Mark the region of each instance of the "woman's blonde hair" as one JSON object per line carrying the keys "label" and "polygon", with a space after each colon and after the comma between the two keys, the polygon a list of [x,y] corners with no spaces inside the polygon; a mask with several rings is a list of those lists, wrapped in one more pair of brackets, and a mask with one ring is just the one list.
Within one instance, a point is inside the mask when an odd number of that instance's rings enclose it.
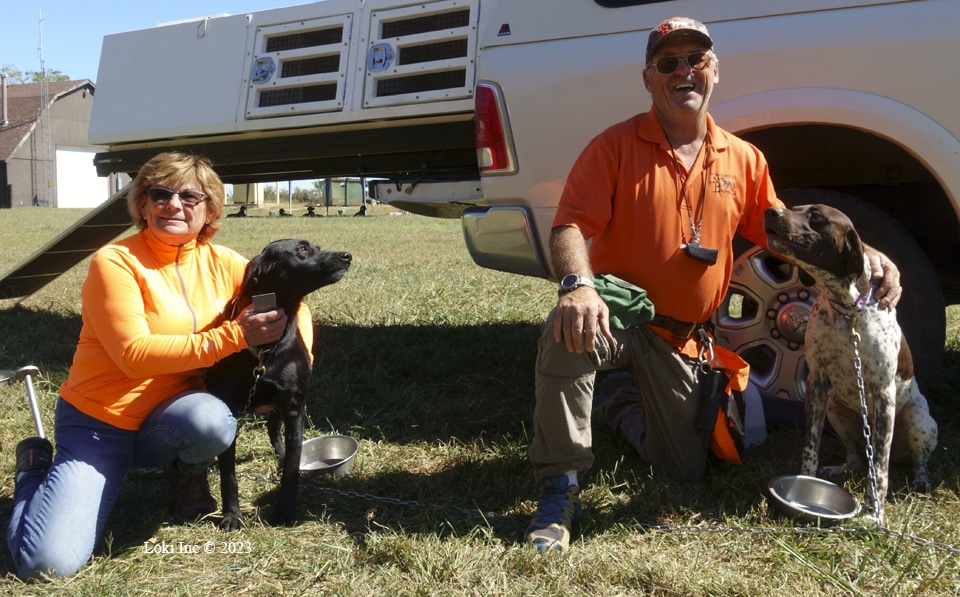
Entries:
{"label": "woman's blonde hair", "polygon": [[187,182],[195,182],[206,196],[208,221],[199,233],[198,242],[208,242],[220,227],[225,195],[224,185],[214,170],[211,162],[206,157],[178,152],[166,152],[153,157],[143,165],[135,178],[131,189],[127,197],[127,206],[134,225],[141,230],[147,227],[147,222],[141,214],[140,207],[143,201],[150,201],[147,197],[147,189],[152,187],[179,188]]}

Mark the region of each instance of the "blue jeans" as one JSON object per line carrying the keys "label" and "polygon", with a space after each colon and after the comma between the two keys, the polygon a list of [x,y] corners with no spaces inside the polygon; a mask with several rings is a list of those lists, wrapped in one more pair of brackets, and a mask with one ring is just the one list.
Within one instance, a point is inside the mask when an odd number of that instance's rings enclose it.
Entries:
{"label": "blue jeans", "polygon": [[104,525],[117,497],[125,474],[132,467],[162,467],[179,459],[181,470],[187,474],[205,471],[214,458],[230,446],[235,437],[236,422],[228,407],[213,395],[196,390],[173,396],[157,406],[137,431],[120,429],[84,414],[62,399],[58,400],[55,415],[56,455],[48,471],[26,471],[18,475],[15,483],[13,511],[7,534],[7,540],[18,576],[26,580],[43,572],[62,577],[71,575],[88,561],[103,533]]}

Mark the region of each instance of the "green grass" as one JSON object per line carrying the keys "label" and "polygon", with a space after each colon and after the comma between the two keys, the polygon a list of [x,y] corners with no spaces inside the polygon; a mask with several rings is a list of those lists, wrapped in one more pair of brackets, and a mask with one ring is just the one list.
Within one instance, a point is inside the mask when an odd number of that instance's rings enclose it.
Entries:
{"label": "green grass", "polygon": [[[652,474],[625,443],[595,428],[596,466],[588,473],[584,490],[585,513],[568,554],[532,554],[518,543],[538,497],[526,459],[533,405],[533,366],[540,323],[555,301],[555,286],[549,282],[485,270],[471,263],[457,221],[388,214],[389,208],[380,205],[367,217],[227,219],[217,240],[251,257],[273,238],[300,237],[355,254],[355,266],[343,281],[308,297],[318,329],[317,357],[308,410],[308,436],[345,432],[361,441],[355,469],[349,477],[304,478],[299,498],[299,525],[274,529],[260,521],[273,505],[275,464],[261,420],[244,423],[238,441],[241,501],[249,526],[238,534],[224,535],[212,520],[189,526],[173,526],[164,479],[152,471],[131,471],[108,526],[109,536],[90,563],[72,578],[25,585],[14,577],[7,549],[0,549],[0,593],[12,595],[374,595],[773,595],[960,595],[960,415],[960,308],[948,308],[947,352],[941,374],[927,395],[940,428],[940,443],[930,465],[936,490],[923,496],[900,489],[885,507],[889,532],[819,533],[795,529],[771,510],[762,493],[769,478],[798,469],[800,431],[775,430],[764,444],[751,450],[744,466],[715,468],[702,483],[678,484]],[[79,288],[86,270],[84,263],[20,304],[0,303],[0,370],[34,364],[42,371],[36,387],[48,432],[58,387],[67,374],[80,324]],[[0,273],[6,272],[82,214],[76,210],[0,209]],[[14,445],[34,432],[23,384],[0,388],[0,520],[5,528],[11,508]],[[159,546],[202,546],[209,544],[227,553],[152,553]],[[854,478],[846,486],[862,498],[863,482]],[[832,439],[824,446],[835,459],[840,449]],[[904,471],[897,468],[894,486],[903,487]],[[653,524],[689,529],[656,529]]]}

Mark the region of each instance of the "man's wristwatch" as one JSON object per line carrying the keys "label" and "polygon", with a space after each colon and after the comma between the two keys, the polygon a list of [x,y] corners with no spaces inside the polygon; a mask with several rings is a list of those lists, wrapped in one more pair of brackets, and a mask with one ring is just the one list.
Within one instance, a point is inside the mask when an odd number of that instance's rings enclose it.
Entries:
{"label": "man's wristwatch", "polygon": [[560,281],[560,287],[558,294],[561,296],[574,290],[582,286],[587,286],[593,288],[595,288],[593,281],[589,278],[574,274],[569,274]]}

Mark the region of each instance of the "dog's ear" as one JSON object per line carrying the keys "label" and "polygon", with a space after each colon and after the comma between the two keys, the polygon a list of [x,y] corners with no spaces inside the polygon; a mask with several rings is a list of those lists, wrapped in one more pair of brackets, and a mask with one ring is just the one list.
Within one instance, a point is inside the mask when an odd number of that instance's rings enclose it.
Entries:
{"label": "dog's ear", "polygon": [[227,303],[222,314],[217,323],[218,325],[226,321],[234,320],[238,317],[240,310],[240,296],[238,295],[230,299]]}
{"label": "dog's ear", "polygon": [[270,261],[263,259],[262,253],[254,257],[247,265],[244,274],[241,290],[242,294],[248,299],[255,294],[259,284],[266,276],[269,272],[270,268]]}
{"label": "dog's ear", "polygon": [[863,244],[856,230],[851,226],[847,231],[845,235],[845,250],[848,259],[847,266],[847,272],[858,275],[864,271],[864,251]]}

